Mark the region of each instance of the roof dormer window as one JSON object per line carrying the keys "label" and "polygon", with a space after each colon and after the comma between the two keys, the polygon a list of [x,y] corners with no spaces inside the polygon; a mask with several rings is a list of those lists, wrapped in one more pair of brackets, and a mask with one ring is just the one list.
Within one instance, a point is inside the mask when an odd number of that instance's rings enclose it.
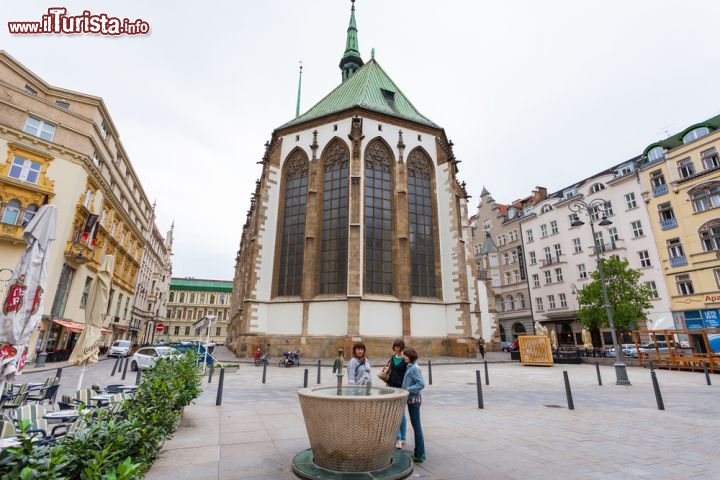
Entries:
{"label": "roof dormer window", "polygon": [[664,149],[662,146],[656,146],[649,151],[647,155],[648,161],[652,162],[663,159],[665,154]]}
{"label": "roof dormer window", "polygon": [[380,89],[386,102],[390,108],[394,111],[396,111],[395,100],[395,92],[384,89]]}
{"label": "roof dormer window", "polygon": [[58,100],[55,102],[58,107],[63,109],[68,110],[70,109],[70,104],[67,102],[59,100]]}
{"label": "roof dormer window", "polygon": [[606,188],[603,184],[599,183],[596,183],[592,185],[590,189],[590,193],[593,194],[601,191],[605,189]]}
{"label": "roof dormer window", "polygon": [[697,139],[709,134],[709,129],[706,127],[700,127],[692,130],[683,136],[683,143],[686,144]]}
{"label": "roof dormer window", "polygon": [[27,85],[25,85],[24,90],[27,93],[33,96],[37,96],[38,92],[34,89],[31,87]]}
{"label": "roof dormer window", "polygon": [[553,210],[553,208],[551,205],[547,204],[548,205],[544,205],[541,210],[541,213],[547,213]]}

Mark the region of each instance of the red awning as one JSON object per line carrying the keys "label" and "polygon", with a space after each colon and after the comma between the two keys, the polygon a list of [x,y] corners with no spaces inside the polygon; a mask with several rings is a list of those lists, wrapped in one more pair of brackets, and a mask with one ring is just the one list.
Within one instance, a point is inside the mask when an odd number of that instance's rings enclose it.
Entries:
{"label": "red awning", "polygon": [[[79,333],[84,329],[85,325],[84,323],[80,323],[67,320],[59,319],[53,319],[53,322],[60,325],[64,327],[68,330],[72,332]],[[113,333],[108,329],[102,328],[100,332],[104,335]]]}

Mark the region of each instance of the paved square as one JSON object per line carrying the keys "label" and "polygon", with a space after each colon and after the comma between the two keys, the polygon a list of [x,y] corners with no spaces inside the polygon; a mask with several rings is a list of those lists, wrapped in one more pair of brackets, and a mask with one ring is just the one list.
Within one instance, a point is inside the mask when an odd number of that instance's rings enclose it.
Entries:
{"label": "paved square", "polygon": [[[604,386],[598,386],[594,365],[570,365],[550,367],[526,367],[513,363],[490,363],[490,386],[483,385],[485,410],[478,410],[474,371],[482,365],[433,364],[433,385],[426,388],[422,412],[428,460],[415,468],[412,479],[443,479],[646,478],[661,479],[714,478],[720,470],[717,448],[720,437],[720,420],[716,412],[720,402],[719,385],[707,386],[703,374],[657,370],[666,410],[658,412],[648,369],[628,368],[632,387],[615,387],[613,367],[601,367]],[[303,367],[287,369],[270,365],[266,385],[261,384],[262,368],[243,364],[238,373],[226,375],[222,407],[214,407],[218,373],[195,404],[187,408],[180,427],[148,474],[148,479],[289,479],[291,456],[309,445],[296,393],[303,380]],[[569,372],[576,410],[567,410],[562,371]],[[323,384],[334,383],[330,367],[322,368]],[[316,378],[316,369],[309,366],[311,386]],[[412,449],[412,430],[409,426],[407,448]],[[712,379],[720,384],[720,376]]]}

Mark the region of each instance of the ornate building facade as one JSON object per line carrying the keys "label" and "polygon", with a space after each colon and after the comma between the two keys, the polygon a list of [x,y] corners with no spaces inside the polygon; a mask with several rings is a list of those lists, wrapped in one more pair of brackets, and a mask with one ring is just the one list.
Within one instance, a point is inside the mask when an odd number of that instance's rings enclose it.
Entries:
{"label": "ornate building facade", "polygon": [[419,113],[373,57],[365,64],[359,53],[354,6],[341,65],[342,83],[309,111],[276,129],[267,147],[262,170],[243,231],[237,258],[228,345],[237,355],[246,355],[255,348],[269,346],[272,353],[298,349],[305,356],[326,357],[362,338],[371,353],[386,353],[394,338],[403,337],[427,355],[473,355],[481,327],[480,308],[474,276],[476,267],[468,244],[467,193],[457,178],[457,161],[443,128]]}
{"label": "ornate building facade", "polygon": [[[52,351],[59,360],[71,349],[84,326],[85,306],[101,260],[105,254],[113,254],[116,260],[103,344],[130,336],[130,311],[147,236],[153,227],[152,208],[139,179],[119,138],[119,134],[101,98],[52,86],[36,75],[5,52],[0,51],[0,273],[14,268],[24,248],[21,232],[43,203],[55,205],[58,213],[57,238],[51,247],[44,315],[38,330],[31,339],[29,358],[38,350]],[[0,275],[0,293],[4,293],[6,276]]]}

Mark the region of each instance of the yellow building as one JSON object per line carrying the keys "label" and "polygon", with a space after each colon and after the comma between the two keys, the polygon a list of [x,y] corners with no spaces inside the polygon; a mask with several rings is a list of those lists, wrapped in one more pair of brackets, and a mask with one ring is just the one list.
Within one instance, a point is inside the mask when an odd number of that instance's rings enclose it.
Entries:
{"label": "yellow building", "polygon": [[[655,238],[662,263],[670,297],[675,327],[686,328],[719,327],[720,318],[720,156],[720,114],[706,121],[690,126],[678,134],[646,147],[639,175],[644,187],[643,195],[647,205]],[[673,328],[669,325],[661,328]]]}
{"label": "yellow building", "polygon": [[51,247],[43,320],[31,341],[29,359],[36,349],[47,350],[59,361],[66,356],[84,327],[85,305],[101,259],[106,253],[115,255],[116,263],[105,329],[105,344],[116,338],[130,338],[130,311],[147,232],[152,226],[151,205],[120,141],[118,132],[101,98],[51,86],[5,52],[0,51],[0,267],[0,294],[5,294],[6,281],[24,249],[21,232],[43,203],[56,205],[58,222],[56,232],[57,239]]}
{"label": "yellow building", "polygon": [[224,344],[228,333],[228,329],[233,282],[188,278],[171,278],[170,283],[170,293],[166,308],[166,318],[163,324],[163,331],[156,333],[154,338],[155,342],[162,340],[168,342],[201,340],[205,342],[207,330],[196,331],[194,324],[206,316],[213,315],[218,318],[212,324],[210,335],[210,341],[217,344]]}

